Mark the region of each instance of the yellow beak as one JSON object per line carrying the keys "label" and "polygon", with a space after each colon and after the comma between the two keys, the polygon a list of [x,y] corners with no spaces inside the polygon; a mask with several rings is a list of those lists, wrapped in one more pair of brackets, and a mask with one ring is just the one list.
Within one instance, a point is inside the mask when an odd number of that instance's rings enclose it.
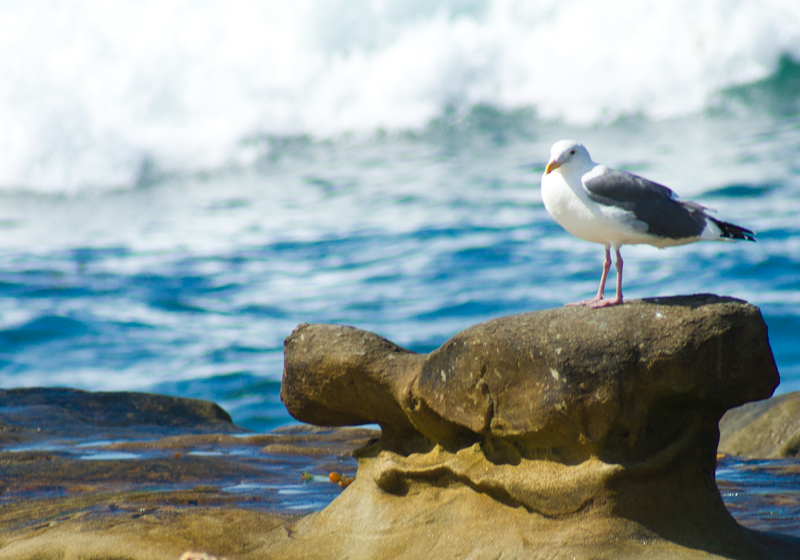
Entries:
{"label": "yellow beak", "polygon": [[548,162],[548,163],[545,170],[545,174],[548,174],[562,165],[554,160],[552,160]]}

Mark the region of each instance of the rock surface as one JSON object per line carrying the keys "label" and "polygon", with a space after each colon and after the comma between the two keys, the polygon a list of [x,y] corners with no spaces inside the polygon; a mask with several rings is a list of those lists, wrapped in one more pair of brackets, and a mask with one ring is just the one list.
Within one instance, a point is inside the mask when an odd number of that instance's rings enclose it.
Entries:
{"label": "rock surface", "polygon": [[[283,531],[284,524],[303,515],[323,495],[325,504],[342,491],[337,484],[302,484],[303,470],[326,475],[333,470],[354,475],[355,463],[349,452],[377,437],[378,431],[362,429],[325,429],[308,426],[289,427],[266,434],[255,434],[231,423],[229,415],[212,402],[140,393],[95,393],[66,389],[41,388],[0,391],[0,559],[22,560],[117,560],[176,559],[189,549],[238,560],[266,558],[263,550],[271,531]],[[292,491],[283,495],[279,489],[289,486]]]}
{"label": "rock surface", "polygon": [[281,395],[290,413],[301,421],[330,426],[378,423],[382,429],[381,441],[360,450],[357,481],[321,513],[301,519],[270,544],[270,550],[280,558],[533,558],[795,558],[800,552],[799,541],[750,531],[738,525],[725,508],[714,480],[719,419],[727,409],[771,396],[779,379],[759,309],[738,300],[702,295],[637,301],[606,309],[565,308],[507,317],[477,325],[458,334],[429,355],[414,354],[374,334],[349,327],[303,324],[285,341],[285,368]]}
{"label": "rock surface", "polygon": [[767,400],[747,404],[727,412],[720,422],[720,430],[721,434],[719,448],[721,452],[753,458],[777,458],[800,457],[800,392],[793,392]]}

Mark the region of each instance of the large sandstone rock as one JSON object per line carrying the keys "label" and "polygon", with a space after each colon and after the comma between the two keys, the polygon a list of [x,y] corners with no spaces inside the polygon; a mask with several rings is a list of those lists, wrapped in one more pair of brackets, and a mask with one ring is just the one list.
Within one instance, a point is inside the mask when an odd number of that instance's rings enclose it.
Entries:
{"label": "large sandstone rock", "polygon": [[712,558],[795,558],[800,552],[798,541],[748,531],[738,525],[725,509],[714,481],[718,423],[725,410],[770,396],[779,380],[759,309],[742,301],[705,295],[629,302],[609,309],[564,308],[502,318],[468,328],[428,355],[414,354],[376,335],[349,327],[301,324],[285,342],[285,367],[281,395],[290,413],[299,420],[321,425],[380,424],[383,437],[360,451],[356,481],[323,512],[302,519],[272,540],[271,551],[281,558]]}

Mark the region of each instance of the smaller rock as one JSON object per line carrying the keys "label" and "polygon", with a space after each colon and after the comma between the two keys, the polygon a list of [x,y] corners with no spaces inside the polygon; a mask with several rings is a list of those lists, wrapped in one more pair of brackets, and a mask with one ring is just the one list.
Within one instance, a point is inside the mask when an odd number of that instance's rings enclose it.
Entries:
{"label": "smaller rock", "polygon": [[71,438],[94,437],[111,439],[162,436],[174,433],[240,433],[250,431],[234,425],[228,413],[215,403],[203,400],[135,392],[94,392],[65,388],[20,388],[0,391],[0,445],[21,444],[56,438]]}
{"label": "smaller rock", "polygon": [[727,412],[720,421],[720,435],[719,452],[751,458],[781,458],[800,457],[800,392],[793,392],[768,399],[746,404]]}

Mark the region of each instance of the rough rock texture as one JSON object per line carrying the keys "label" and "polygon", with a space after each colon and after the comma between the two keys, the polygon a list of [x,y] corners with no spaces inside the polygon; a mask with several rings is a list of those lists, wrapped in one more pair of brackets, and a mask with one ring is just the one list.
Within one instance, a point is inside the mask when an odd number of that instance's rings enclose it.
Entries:
{"label": "rough rock texture", "polygon": [[719,448],[720,452],[754,458],[777,458],[800,457],[800,392],[793,392],[766,400],[747,404],[727,412],[720,422],[720,430],[721,434]]}
{"label": "rough rock texture", "polygon": [[[258,435],[230,423],[227,414],[211,402],[135,393],[94,393],[54,388],[0,391],[0,472],[0,560],[176,560],[188,549],[237,560],[269,558],[263,549],[274,532],[285,533],[283,525],[308,511],[309,501],[327,500],[341,492],[340,486],[326,481],[331,470],[353,475],[356,467],[349,452],[374,440],[379,432],[365,429],[293,426]],[[303,485],[301,475],[305,469],[326,480]],[[285,493],[278,490],[289,487],[294,491]],[[206,433],[215,427],[219,433]]]}
{"label": "rough rock texture", "polygon": [[714,481],[718,423],[725,410],[770,396],[779,380],[759,309],[739,300],[702,295],[637,301],[606,309],[566,308],[507,317],[480,324],[459,333],[430,355],[413,354],[374,334],[343,326],[301,324],[285,342],[285,367],[281,395],[290,413],[299,420],[321,425],[380,424],[381,441],[360,450],[357,480],[323,512],[300,520],[271,544],[274,555],[284,558],[641,558],[708,558],[714,555],[732,558],[795,558],[800,552],[798,541],[742,529],[726,511]]}
{"label": "rough rock texture", "polygon": [[169,492],[119,492],[91,493],[63,498],[14,503],[0,508],[0,560],[176,560],[187,550],[213,551],[236,560],[263,559],[264,555],[257,552],[265,539],[264,534],[286,522],[290,516],[269,512],[259,512],[251,508],[231,507],[214,488],[199,488]]}

